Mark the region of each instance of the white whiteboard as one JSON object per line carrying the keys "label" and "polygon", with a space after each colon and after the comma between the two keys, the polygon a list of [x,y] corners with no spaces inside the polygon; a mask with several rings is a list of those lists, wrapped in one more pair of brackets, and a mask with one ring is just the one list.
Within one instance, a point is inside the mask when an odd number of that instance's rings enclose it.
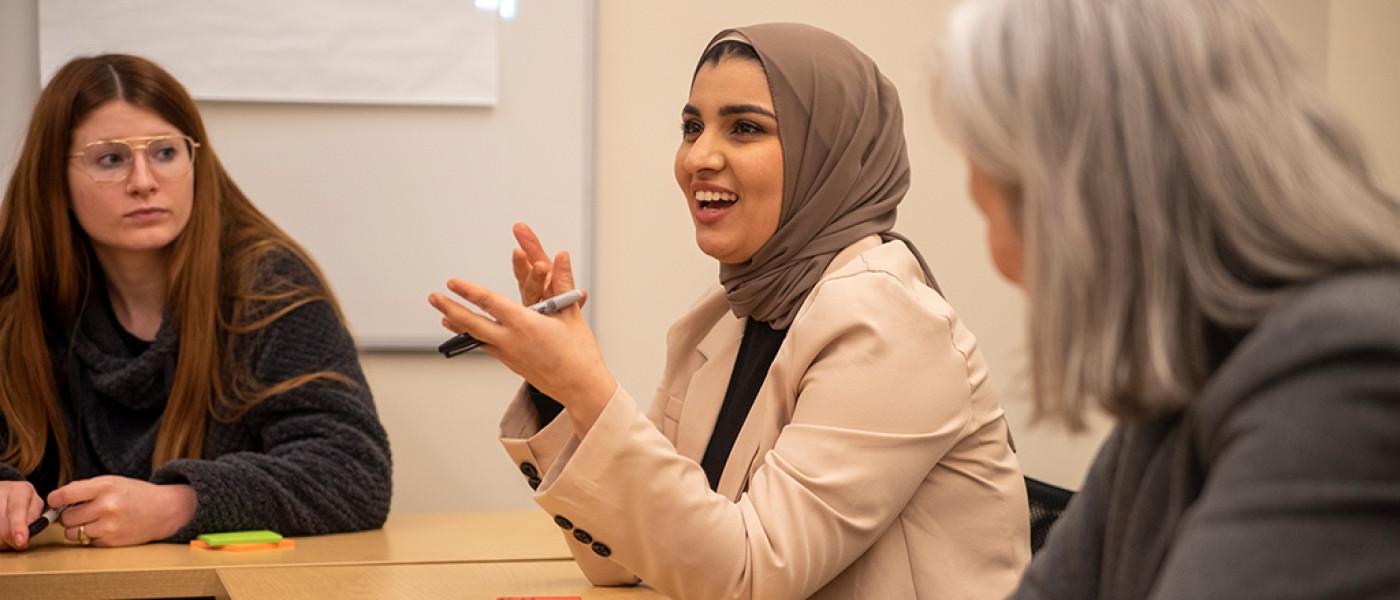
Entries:
{"label": "white whiteboard", "polygon": [[212,149],[251,200],[307,248],[325,272],[362,347],[380,350],[421,350],[435,348],[447,335],[425,297],[451,277],[463,277],[513,295],[515,288],[509,265],[512,223],[524,220],[537,229],[551,251],[570,250],[581,282],[591,282],[593,67],[594,3],[575,0],[521,4],[517,18],[497,24],[499,72],[498,101],[494,107],[416,106],[200,101]]}
{"label": "white whiteboard", "polygon": [[251,101],[475,105],[493,105],[497,97],[496,15],[475,9],[471,0],[208,0],[186,1],[150,0],[41,0],[39,4],[40,85],[72,57],[112,52],[136,54],[153,60],[174,74],[196,99]]}

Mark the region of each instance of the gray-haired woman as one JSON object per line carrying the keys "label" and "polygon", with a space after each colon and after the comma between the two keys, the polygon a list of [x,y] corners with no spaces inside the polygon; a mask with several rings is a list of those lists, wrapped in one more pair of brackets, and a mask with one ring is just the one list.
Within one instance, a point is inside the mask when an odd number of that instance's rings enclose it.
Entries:
{"label": "gray-haired woman", "polygon": [[1400,586],[1400,325],[1400,204],[1376,186],[1358,142],[1320,92],[1304,77],[1275,29],[1257,5],[1221,0],[981,0],[960,5],[950,21],[940,94],[947,124],[970,160],[972,194],[987,217],[994,260],[1005,275],[1023,285],[1030,300],[1031,379],[1040,411],[1077,425],[1089,404],[1101,405],[1119,419],[1076,498],[1024,578],[1015,598],[1393,598]]}

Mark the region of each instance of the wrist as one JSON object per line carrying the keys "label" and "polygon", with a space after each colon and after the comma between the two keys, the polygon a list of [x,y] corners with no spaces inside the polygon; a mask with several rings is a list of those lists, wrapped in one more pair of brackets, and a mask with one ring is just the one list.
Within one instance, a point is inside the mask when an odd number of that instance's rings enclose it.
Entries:
{"label": "wrist", "polygon": [[188,484],[167,484],[159,486],[164,497],[163,512],[167,516],[160,540],[168,538],[181,530],[193,520],[198,504],[197,494],[192,486]]}
{"label": "wrist", "polygon": [[595,378],[587,386],[581,386],[581,392],[575,406],[569,406],[569,413],[572,417],[576,434],[579,438],[583,438],[588,432],[606,407],[617,388],[618,384],[611,374],[604,371],[600,376]]}

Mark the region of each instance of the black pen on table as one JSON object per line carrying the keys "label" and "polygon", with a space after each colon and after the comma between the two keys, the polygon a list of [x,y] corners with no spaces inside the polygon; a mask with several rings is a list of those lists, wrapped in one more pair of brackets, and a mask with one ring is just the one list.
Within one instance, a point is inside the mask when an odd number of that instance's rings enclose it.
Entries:
{"label": "black pen on table", "polygon": [[[582,291],[575,289],[541,301],[528,307],[537,313],[546,315],[558,312],[582,300],[584,295]],[[482,342],[464,331],[438,346],[438,351],[448,358],[465,353],[480,346]]]}

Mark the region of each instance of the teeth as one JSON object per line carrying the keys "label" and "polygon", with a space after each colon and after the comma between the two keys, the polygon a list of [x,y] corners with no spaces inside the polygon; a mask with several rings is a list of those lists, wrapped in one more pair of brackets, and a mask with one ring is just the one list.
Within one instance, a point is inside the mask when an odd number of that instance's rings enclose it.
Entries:
{"label": "teeth", "polygon": [[695,193],[696,200],[702,202],[712,202],[716,201],[729,202],[737,202],[737,195],[732,193],[707,191],[699,191]]}

